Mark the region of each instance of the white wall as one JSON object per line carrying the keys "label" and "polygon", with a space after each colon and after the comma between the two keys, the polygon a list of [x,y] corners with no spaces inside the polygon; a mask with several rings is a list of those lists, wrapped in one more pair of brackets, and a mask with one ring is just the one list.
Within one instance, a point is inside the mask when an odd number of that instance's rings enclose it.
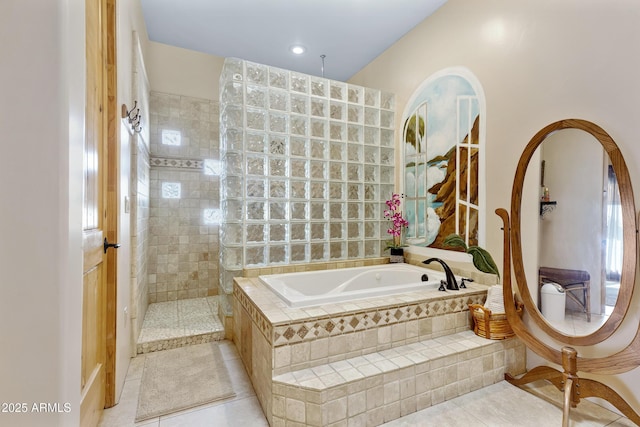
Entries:
{"label": "white wall", "polygon": [[[2,60],[0,71],[0,127],[2,134],[3,165],[0,169],[2,207],[0,211],[0,293],[0,343],[0,402],[24,402],[29,406],[35,402],[71,404],[71,413],[0,414],[0,424],[16,426],[51,425],[77,425],[79,421],[82,287],[82,253],[81,230],[85,85],[85,55],[84,0],[8,0],[0,3],[0,53]],[[130,103],[131,81],[131,30],[136,29],[146,36],[138,0],[120,0],[118,4],[118,102]],[[128,325],[123,309],[129,305],[129,250],[124,244],[119,253],[118,272],[118,337],[116,357],[117,396],[121,390],[131,354]],[[128,174],[129,138],[120,132],[121,173],[120,186],[122,198],[128,191]],[[129,240],[129,219],[121,202],[120,211],[119,238],[123,243]]]}
{"label": "white wall", "polygon": [[[117,282],[118,282],[116,316],[116,400],[119,400],[131,357],[135,356],[134,333],[131,315],[138,311],[133,309],[131,276],[131,258],[136,251],[130,247],[132,221],[131,210],[125,209],[125,197],[130,197],[131,183],[131,153],[133,141],[129,124],[126,120],[118,120],[119,150],[119,172],[118,241],[121,245],[117,253]],[[133,31],[137,33],[143,53],[147,46],[148,38],[139,0],[117,0],[117,50],[117,105],[127,104],[128,109],[132,108],[136,97],[133,91]]]}
{"label": "white wall", "polygon": [[[591,135],[581,130],[565,129],[547,137],[542,147],[542,157],[545,162],[545,186],[549,188],[551,199],[558,202],[556,208],[540,222],[540,234],[539,261],[534,265],[586,271],[590,276],[591,313],[600,313],[601,293],[603,287],[601,270],[602,262],[602,246],[604,162],[604,151],[598,141]],[[574,310],[580,308],[568,298],[567,306]],[[533,283],[537,293],[537,278]]]}
{"label": "white wall", "polygon": [[[640,4],[633,0],[606,2],[595,0],[540,0],[533,2],[506,0],[449,0],[441,9],[406,35],[352,78],[351,82],[396,93],[400,112],[416,88],[430,75],[446,67],[461,66],[469,68],[478,78],[484,89],[487,102],[486,157],[487,195],[487,248],[498,260],[502,251],[501,221],[493,213],[496,208],[509,208],[512,182],[520,153],[533,135],[544,126],[559,119],[576,117],[592,121],[604,128],[617,142],[626,160],[633,183],[636,200],[640,200],[640,146],[637,142],[637,100],[640,96],[640,87],[636,70],[640,69],[640,55],[633,54],[640,35]],[[626,321],[614,336],[591,351],[602,354],[624,347],[637,331],[639,319],[640,292],[636,292]],[[640,409],[640,372],[636,369],[628,373],[605,379],[606,383],[613,386],[636,407]],[[523,218],[528,227],[522,231],[526,248],[533,257],[536,253],[537,227],[533,226],[538,216],[534,214],[529,218]],[[537,202],[537,187],[530,197],[534,213]]]}
{"label": "white wall", "polygon": [[[0,343],[0,402],[25,402],[29,405],[27,414],[0,414],[0,424],[16,426],[51,425],[75,425],[79,424],[81,329],[82,253],[81,249],[82,145],[83,140],[85,59],[84,54],[84,0],[8,0],[0,3],[0,54],[2,58],[0,69],[0,127],[2,134],[3,165],[0,169],[0,237]],[[71,412],[42,414],[29,412],[33,402],[71,404]]]}
{"label": "white wall", "polygon": [[219,101],[219,80],[222,69],[224,58],[149,41],[145,59],[151,90],[168,94],[181,95]]}

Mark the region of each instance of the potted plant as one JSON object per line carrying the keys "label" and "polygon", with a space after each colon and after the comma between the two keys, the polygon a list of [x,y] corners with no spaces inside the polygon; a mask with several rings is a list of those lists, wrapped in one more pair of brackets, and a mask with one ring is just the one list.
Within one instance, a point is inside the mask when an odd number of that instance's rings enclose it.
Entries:
{"label": "potted plant", "polygon": [[387,242],[387,247],[390,251],[390,262],[404,262],[404,252],[403,248],[407,245],[403,244],[404,230],[409,224],[407,220],[403,216],[402,212],[400,208],[401,202],[401,195],[393,192],[391,199],[386,201],[387,208],[384,212],[384,216],[391,224],[387,231],[393,238]]}
{"label": "potted plant", "polygon": [[461,249],[472,255],[472,261],[475,267],[479,270],[486,273],[496,274],[498,278],[500,277],[498,268],[489,252],[478,246],[467,246],[463,238],[454,233],[447,236],[444,240],[444,246]]}

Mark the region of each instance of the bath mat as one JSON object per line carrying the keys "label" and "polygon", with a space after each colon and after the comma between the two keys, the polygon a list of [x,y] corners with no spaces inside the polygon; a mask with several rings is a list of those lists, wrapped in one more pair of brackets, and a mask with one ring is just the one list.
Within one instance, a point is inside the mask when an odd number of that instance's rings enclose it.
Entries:
{"label": "bath mat", "polygon": [[135,420],[137,422],[227,398],[235,395],[228,372],[217,343],[206,343],[157,352],[147,354],[144,365]]}

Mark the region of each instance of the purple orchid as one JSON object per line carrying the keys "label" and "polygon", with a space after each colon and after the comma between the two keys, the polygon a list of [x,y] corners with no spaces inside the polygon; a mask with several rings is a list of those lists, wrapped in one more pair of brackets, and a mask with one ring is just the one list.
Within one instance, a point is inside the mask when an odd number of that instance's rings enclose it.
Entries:
{"label": "purple orchid", "polygon": [[397,248],[402,247],[402,235],[403,229],[409,225],[408,221],[402,216],[402,212],[400,209],[402,195],[393,192],[391,199],[387,200],[386,203],[388,209],[384,210],[384,217],[391,221],[391,225],[386,232],[393,237],[393,242],[387,246],[391,248]]}

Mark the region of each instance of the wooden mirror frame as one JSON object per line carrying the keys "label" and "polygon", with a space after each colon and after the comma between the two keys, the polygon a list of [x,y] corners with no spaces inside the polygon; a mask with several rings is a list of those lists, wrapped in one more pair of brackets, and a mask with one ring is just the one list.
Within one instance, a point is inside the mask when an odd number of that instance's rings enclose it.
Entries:
{"label": "wooden mirror frame", "polygon": [[[622,374],[640,366],[640,327],[636,327],[636,334],[630,343],[620,351],[603,357],[586,358],[578,355],[578,351],[565,344],[586,345],[596,344],[608,338],[621,324],[629,308],[635,282],[638,232],[632,188],[627,168],[622,155],[612,138],[598,126],[590,122],[577,119],[567,119],[550,124],[537,133],[526,147],[519,161],[514,181],[511,202],[512,219],[506,209],[497,209],[496,214],[503,220],[503,296],[507,319],[517,337],[521,339],[527,347],[548,361],[562,366],[563,372],[546,365],[534,367],[518,379],[505,372],[505,380],[514,385],[519,386],[538,380],[547,380],[563,393],[563,427],[568,427],[570,423],[570,410],[584,398],[597,397],[604,399],[612,404],[633,422],[640,426],[640,415],[613,389],[597,380],[579,377],[579,371],[604,375]],[[601,328],[587,336],[568,336],[551,327],[544,319],[531,298],[524,271],[521,242],[521,213],[522,192],[526,169],[535,151],[548,135],[556,131],[569,128],[585,130],[599,141],[609,156],[619,183],[623,222],[623,261],[620,291],[613,313]],[[543,332],[556,339],[556,346],[549,345],[531,332],[522,319],[513,302],[512,260],[519,292],[526,311]],[[563,345],[561,349],[556,348],[558,341]]]}
{"label": "wooden mirror frame", "polygon": [[[529,142],[520,158],[516,171],[512,192],[511,209],[511,236],[514,270],[518,290],[527,311],[535,323],[548,335],[566,344],[579,346],[592,345],[600,342],[611,336],[620,325],[628,310],[633,292],[635,282],[637,229],[635,219],[635,205],[629,173],[623,157],[616,143],[602,128],[588,121],[577,119],[568,119],[555,122],[541,129]],[[563,129],[579,129],[588,133],[598,140],[609,157],[618,181],[622,213],[623,235],[623,260],[619,294],[613,312],[601,327],[588,335],[574,336],[565,334],[551,326],[544,318],[534,303],[525,277],[521,237],[521,218],[522,194],[527,168],[531,159],[538,148],[550,134]]]}

